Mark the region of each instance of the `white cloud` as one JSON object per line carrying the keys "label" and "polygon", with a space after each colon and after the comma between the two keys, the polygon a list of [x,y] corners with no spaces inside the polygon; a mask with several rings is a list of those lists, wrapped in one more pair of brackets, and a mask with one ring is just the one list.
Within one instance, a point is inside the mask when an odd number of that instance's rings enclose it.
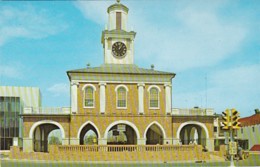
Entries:
{"label": "white cloud", "polygon": [[2,76],[10,78],[17,78],[21,76],[19,75],[21,75],[19,71],[16,67],[12,66],[0,65],[0,76]]}
{"label": "white cloud", "polygon": [[106,11],[108,6],[111,5],[111,1],[103,2],[105,1],[77,1],[74,3],[77,8],[81,11],[86,18],[97,23],[101,25],[105,25],[107,23],[107,19]]}
{"label": "white cloud", "polygon": [[[137,36],[135,42],[135,57],[138,63],[145,60],[148,64],[153,64],[160,69],[169,69],[176,71],[180,71],[193,68],[209,66],[214,65],[229,57],[240,48],[246,35],[247,30],[240,21],[235,19],[227,21],[226,19],[219,14],[218,9],[226,4],[222,1],[215,2],[207,1],[203,1],[203,3],[188,1],[183,2],[173,1],[165,1],[165,5],[159,4],[163,7],[163,11],[158,10],[158,1],[153,1],[153,3],[148,3],[144,1],[138,2],[129,2],[130,13],[129,14],[129,26],[134,25],[134,30],[137,31]],[[75,3],[85,17],[101,25],[105,25],[107,22],[105,18],[107,17],[106,10],[109,5],[113,4],[113,2],[81,2]]]}
{"label": "white cloud", "polygon": [[70,89],[68,84],[64,83],[57,83],[53,85],[48,88],[47,87],[47,92],[48,90],[51,94],[52,92],[54,96],[65,96],[63,95],[67,96],[69,95],[69,91]]}
{"label": "white cloud", "polygon": [[57,33],[65,29],[66,27],[67,26],[60,22],[60,18],[57,18],[57,16],[52,16],[48,14],[48,11],[42,10],[37,10],[31,6],[27,6],[22,9],[6,6],[1,6],[0,9],[0,46],[5,44],[8,41],[14,38],[27,38],[38,39],[46,37]]}
{"label": "white cloud", "polygon": [[172,14],[171,22],[177,22],[176,25],[172,24],[157,24],[153,22],[149,22],[144,24],[145,20],[142,21],[138,21],[138,31],[142,33],[138,34],[142,37],[138,38],[138,39],[142,45],[136,46],[137,54],[140,59],[145,58],[152,63],[156,63],[159,68],[164,69],[168,67],[173,67],[173,70],[180,71],[196,67],[205,67],[215,65],[221,61],[229,57],[240,48],[241,44],[242,44],[246,34],[246,29],[236,22],[223,22],[218,15],[216,10],[198,10],[192,6],[185,8],[177,9],[168,15]]}

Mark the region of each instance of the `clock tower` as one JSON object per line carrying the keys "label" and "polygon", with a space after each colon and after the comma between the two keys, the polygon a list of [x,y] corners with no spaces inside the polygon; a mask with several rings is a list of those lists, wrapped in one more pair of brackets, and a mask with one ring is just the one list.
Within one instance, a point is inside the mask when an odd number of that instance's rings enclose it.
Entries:
{"label": "clock tower", "polygon": [[117,0],[117,3],[116,3],[107,8],[108,16],[108,25],[104,31],[102,33],[101,43],[103,44],[104,54],[104,60],[105,64],[133,64],[134,62],[134,40],[136,33],[133,31],[128,31],[127,27],[128,13],[129,9]]}

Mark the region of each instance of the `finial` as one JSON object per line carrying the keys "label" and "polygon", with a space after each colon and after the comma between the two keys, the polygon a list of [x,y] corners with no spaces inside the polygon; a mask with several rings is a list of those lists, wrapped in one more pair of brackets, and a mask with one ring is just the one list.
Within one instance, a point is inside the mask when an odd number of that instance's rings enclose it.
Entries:
{"label": "finial", "polygon": [[117,0],[117,3],[120,3],[120,0]]}
{"label": "finial", "polygon": [[87,68],[89,68],[90,67],[90,63],[87,63]]}

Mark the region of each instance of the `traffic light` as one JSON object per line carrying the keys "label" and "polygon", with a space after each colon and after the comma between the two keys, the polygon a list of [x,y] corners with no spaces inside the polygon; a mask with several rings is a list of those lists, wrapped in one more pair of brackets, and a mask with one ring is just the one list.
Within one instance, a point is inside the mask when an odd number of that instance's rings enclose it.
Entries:
{"label": "traffic light", "polygon": [[223,123],[222,129],[227,130],[229,129],[229,121],[230,123],[229,116],[229,110],[227,109],[223,112],[222,113],[222,118],[223,120],[222,125]]}
{"label": "traffic light", "polygon": [[240,118],[239,113],[236,109],[232,109],[231,112],[231,123],[232,129],[240,129],[240,125],[239,118]]}

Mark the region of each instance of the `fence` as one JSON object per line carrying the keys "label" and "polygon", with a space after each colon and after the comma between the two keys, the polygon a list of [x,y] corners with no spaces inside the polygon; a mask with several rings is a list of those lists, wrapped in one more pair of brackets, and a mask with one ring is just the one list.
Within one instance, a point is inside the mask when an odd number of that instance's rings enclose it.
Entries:
{"label": "fence", "polygon": [[61,114],[61,115],[65,114],[66,115],[70,114],[70,108],[68,107],[25,107],[23,113],[24,114],[46,114],[53,115],[51,114],[57,115]]}

